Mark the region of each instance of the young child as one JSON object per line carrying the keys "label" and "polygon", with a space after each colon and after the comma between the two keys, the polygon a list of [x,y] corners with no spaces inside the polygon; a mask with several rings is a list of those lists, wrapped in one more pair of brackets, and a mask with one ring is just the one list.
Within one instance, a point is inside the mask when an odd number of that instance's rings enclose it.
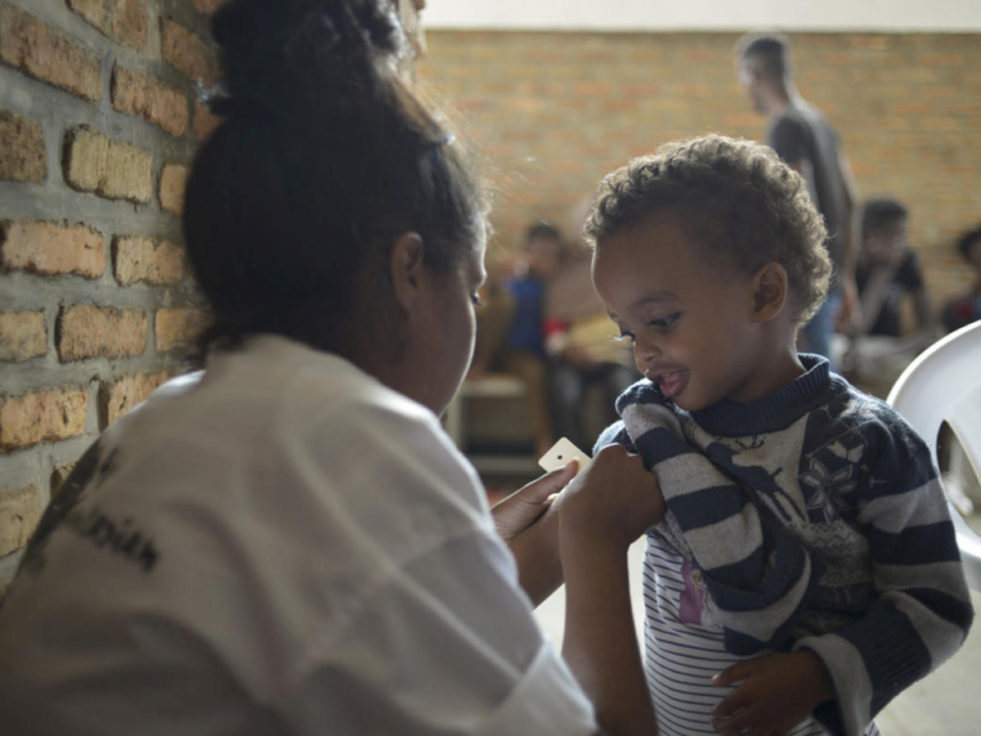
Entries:
{"label": "young child", "polygon": [[[855,281],[861,308],[861,320],[851,328],[842,325],[844,334],[836,337],[843,348],[838,370],[864,390],[878,396],[885,396],[910,361],[937,338],[935,323],[924,276],[915,250],[908,240],[909,212],[901,202],[889,196],[878,196],[866,200],[861,210],[860,245],[855,270]],[[907,302],[912,309],[912,324],[904,325]]]}
{"label": "young child", "polygon": [[[898,338],[903,336],[902,323],[902,299],[908,295],[913,304],[920,350],[933,338],[931,308],[922,271],[915,251],[908,241],[908,210],[902,203],[892,197],[875,197],[866,201],[862,209],[861,226],[861,246],[856,267],[856,281],[865,322],[863,331],[867,334]],[[921,342],[924,336],[928,342]]]}
{"label": "young child", "polygon": [[655,155],[635,159],[605,178],[585,232],[594,245],[593,283],[623,335],[633,343],[637,365],[644,377],[616,402],[622,421],[609,427],[597,444],[619,442],[637,450],[656,474],[668,509],[663,521],[649,531],[644,573],[647,673],[662,735],[725,734],[878,734],[871,718],[896,694],[948,658],[963,642],[973,614],[946,502],[929,449],[904,420],[881,401],[861,393],[829,369],[825,358],[795,352],[795,335],[824,299],[830,270],[822,221],[808,198],[803,180],[763,146],[713,135],[662,147]]}
{"label": "young child", "polygon": [[478,335],[475,356],[469,373],[470,377],[479,377],[489,369],[502,371],[518,377],[526,387],[526,401],[531,432],[537,455],[542,455],[555,441],[549,398],[549,380],[544,328],[547,283],[559,266],[564,248],[561,233],[550,224],[539,220],[527,228],[522,239],[520,256],[509,277],[496,289],[487,288],[489,307],[478,312]]}

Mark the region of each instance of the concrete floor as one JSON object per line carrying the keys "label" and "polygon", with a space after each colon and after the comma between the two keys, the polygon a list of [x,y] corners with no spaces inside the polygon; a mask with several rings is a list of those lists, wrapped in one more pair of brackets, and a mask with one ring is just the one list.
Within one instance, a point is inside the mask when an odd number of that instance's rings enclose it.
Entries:
{"label": "concrete floor", "polygon": [[[974,626],[963,648],[951,659],[930,675],[914,685],[895,699],[876,719],[883,736],[979,736],[981,730],[981,622]],[[560,647],[563,629],[564,595],[561,589],[536,608],[536,615],[547,635]],[[644,541],[640,541],[631,547],[629,559],[631,570],[631,593],[634,604],[634,616],[639,632],[643,622],[643,610],[638,589]],[[972,599],[975,609],[981,618],[981,594],[972,591]]]}

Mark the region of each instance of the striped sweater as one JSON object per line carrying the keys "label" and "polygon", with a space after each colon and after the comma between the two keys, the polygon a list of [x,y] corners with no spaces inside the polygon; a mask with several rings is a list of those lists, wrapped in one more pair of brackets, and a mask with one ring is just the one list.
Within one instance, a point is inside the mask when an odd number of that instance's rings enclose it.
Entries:
{"label": "striped sweater", "polygon": [[[964,641],[973,613],[945,497],[931,452],[909,425],[885,403],[862,393],[829,370],[825,359],[804,355],[806,373],[788,387],[747,405],[724,401],[697,412],[684,412],[662,397],[654,384],[642,379],[616,401],[622,420],[605,431],[596,446],[616,441],[638,451],[657,475],[668,508],[664,519],[649,535],[648,570],[656,569],[650,556],[665,553],[696,573],[684,575],[698,584],[678,600],[684,624],[718,632],[725,650],[736,660],[771,650],[811,649],[824,661],[834,683],[837,701],[819,706],[814,715],[830,733],[863,735],[873,716],[899,692],[946,660]],[[657,625],[658,608],[648,604],[648,630]],[[657,674],[659,662],[649,660],[649,683]]]}

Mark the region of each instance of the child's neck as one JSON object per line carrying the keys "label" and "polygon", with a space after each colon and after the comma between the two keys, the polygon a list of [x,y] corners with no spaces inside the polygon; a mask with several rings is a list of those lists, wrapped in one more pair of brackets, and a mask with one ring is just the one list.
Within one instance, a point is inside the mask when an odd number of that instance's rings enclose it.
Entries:
{"label": "child's neck", "polygon": [[764,350],[759,353],[754,374],[756,378],[747,392],[742,395],[735,395],[728,398],[737,403],[747,403],[761,399],[785,388],[791,384],[804,374],[806,370],[800,360],[794,342],[790,342],[770,351]]}

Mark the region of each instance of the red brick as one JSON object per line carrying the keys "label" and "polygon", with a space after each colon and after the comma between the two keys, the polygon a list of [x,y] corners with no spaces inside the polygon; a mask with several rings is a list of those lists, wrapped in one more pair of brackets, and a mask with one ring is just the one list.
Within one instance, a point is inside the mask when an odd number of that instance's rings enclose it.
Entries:
{"label": "red brick", "polygon": [[156,349],[160,352],[165,352],[178,347],[188,347],[201,334],[208,324],[208,317],[205,311],[195,308],[166,308],[157,310],[155,318]]}
{"label": "red brick", "polygon": [[42,442],[56,441],[80,435],[83,431],[88,408],[88,395],[86,390],[79,388],[60,388],[43,390],[28,394],[0,399],[0,452],[18,449]]}
{"label": "red brick", "polygon": [[34,484],[16,490],[0,491],[0,556],[5,556],[25,546],[40,519],[42,507],[39,491]]}
{"label": "red brick", "polygon": [[148,35],[149,25],[149,14],[147,10],[139,0],[118,0],[113,17],[111,35],[123,43],[140,50],[145,46]]}
{"label": "red brick", "polygon": [[149,237],[117,237],[114,242],[115,262],[115,277],[120,284],[127,285],[140,281],[157,285],[170,285],[178,283],[184,276],[184,260],[183,249],[177,244],[167,241],[156,243]]}
{"label": "red brick", "polygon": [[186,97],[178,90],[139,72],[122,67],[116,66],[113,73],[111,95],[113,108],[118,111],[131,115],[140,117],[160,127],[174,137],[181,137],[187,129],[189,120],[188,105]]}
{"label": "red brick", "polygon": [[102,356],[110,358],[133,357],[140,355],[146,348],[148,320],[144,311],[136,309],[121,310],[111,307],[99,307],[91,305],[76,305],[63,310],[58,321],[58,350],[61,361],[66,362]]}
{"label": "red brick", "polygon": [[[960,129],[961,125],[960,121],[944,117],[936,117],[924,116],[917,127],[921,130],[944,135],[951,135]],[[965,171],[970,172],[973,167],[965,162]]]}
{"label": "red brick", "polygon": [[89,23],[105,33],[110,25],[110,4],[114,0],[66,0],[70,9],[82,17]]}
{"label": "red brick", "polygon": [[169,374],[164,371],[154,373],[131,374],[103,384],[99,394],[100,428],[104,429],[147,398],[157,387],[169,378]]}
{"label": "red brick", "polygon": [[86,126],[79,126],[67,132],[65,142],[65,177],[68,184],[77,190],[91,192],[110,199],[125,199],[141,203],[149,202],[152,196],[152,156],[147,152],[134,146],[112,140]]}
{"label": "red brick", "polygon": [[68,0],[68,6],[92,25],[111,38],[138,50],[144,49],[148,36],[149,14],[145,6],[138,0]]}
{"label": "red brick", "polygon": [[17,269],[44,275],[75,274],[94,279],[103,275],[105,268],[105,249],[102,237],[98,232],[84,225],[61,225],[49,222],[26,220],[0,222],[0,264],[5,270]]}
{"label": "red brick", "polygon": [[183,210],[186,182],[189,172],[188,167],[177,164],[166,164],[162,171],[159,184],[159,199],[163,208],[176,214],[182,214]]}
{"label": "red brick", "polygon": [[7,361],[22,361],[45,354],[47,349],[47,331],[44,313],[40,311],[0,312],[0,360]]}
{"label": "red brick", "polygon": [[105,32],[106,27],[108,26],[109,10],[109,4],[113,0],[68,0],[68,7],[77,13],[101,31]]}
{"label": "red brick", "polygon": [[99,58],[68,37],[28,13],[13,6],[7,6],[0,9],[0,57],[5,62],[31,76],[77,96],[94,101],[100,99],[102,95],[100,64]]}
{"label": "red brick", "polygon": [[210,109],[199,101],[195,102],[193,118],[193,130],[194,134],[199,141],[203,141],[207,139],[220,123],[222,118],[210,111]]}
{"label": "red brick", "polygon": [[37,122],[5,110],[0,110],[0,179],[37,183],[43,183],[47,176],[46,157],[42,129]]}
{"label": "red brick", "polygon": [[191,80],[212,83],[218,79],[216,58],[212,48],[201,38],[185,27],[169,19],[161,19],[161,48],[163,59]]}

